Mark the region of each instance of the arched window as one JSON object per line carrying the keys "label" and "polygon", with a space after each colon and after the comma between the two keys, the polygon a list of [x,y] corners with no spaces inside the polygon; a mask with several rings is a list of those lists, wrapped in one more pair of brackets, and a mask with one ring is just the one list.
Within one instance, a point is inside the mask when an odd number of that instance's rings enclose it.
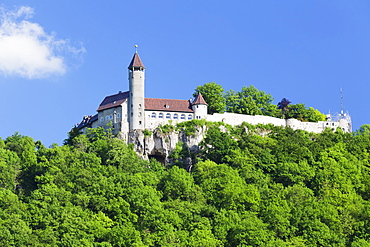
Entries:
{"label": "arched window", "polygon": [[159,118],[163,118],[163,113],[159,113],[158,119]]}
{"label": "arched window", "polygon": [[107,122],[109,120],[109,116],[107,114],[106,119]]}
{"label": "arched window", "polygon": [[185,114],[181,114],[181,119],[185,119]]}
{"label": "arched window", "polygon": [[176,112],[173,116],[173,119],[178,119],[178,114]]}
{"label": "arched window", "polygon": [[169,113],[166,114],[166,119],[171,119],[171,114]]}
{"label": "arched window", "polygon": [[104,117],[101,117],[100,120],[100,122],[103,122],[104,121]]}
{"label": "arched window", "polygon": [[188,120],[192,120],[193,118],[192,114],[189,114],[188,116]]}
{"label": "arched window", "polygon": [[151,116],[152,118],[156,118],[156,113],[154,111]]}

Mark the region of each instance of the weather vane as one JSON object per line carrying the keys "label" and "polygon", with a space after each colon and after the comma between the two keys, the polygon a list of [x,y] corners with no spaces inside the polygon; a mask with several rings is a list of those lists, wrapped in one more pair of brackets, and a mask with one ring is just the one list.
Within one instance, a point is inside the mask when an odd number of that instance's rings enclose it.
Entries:
{"label": "weather vane", "polygon": [[133,46],[135,47],[135,53],[138,53],[138,45]]}

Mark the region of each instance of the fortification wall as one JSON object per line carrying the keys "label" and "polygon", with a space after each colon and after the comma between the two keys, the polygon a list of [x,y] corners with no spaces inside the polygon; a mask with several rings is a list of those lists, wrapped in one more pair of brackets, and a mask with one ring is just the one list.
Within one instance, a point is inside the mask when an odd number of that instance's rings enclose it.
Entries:
{"label": "fortification wall", "polygon": [[272,124],[276,126],[281,126],[285,127],[288,126],[295,130],[299,129],[304,130],[310,132],[319,133],[323,132],[326,128],[330,128],[335,131],[339,127],[345,132],[352,132],[351,125],[346,119],[341,119],[338,121],[330,121],[308,122],[303,122],[296,119],[286,119],[288,120],[273,117],[258,115],[247,115],[232,113],[226,113],[216,113],[212,115],[207,115],[206,121],[223,122],[229,124],[233,126],[239,125],[244,122],[246,122],[254,125],[259,124]]}
{"label": "fortification wall", "polygon": [[268,116],[256,115],[246,115],[242,114],[230,113],[224,112],[226,113],[215,113],[212,115],[207,115],[206,120],[208,121],[219,122],[223,122],[229,124],[233,126],[243,124],[241,123],[246,122],[254,125],[259,124],[272,124],[276,126],[286,126],[286,122],[285,119],[281,119]]}

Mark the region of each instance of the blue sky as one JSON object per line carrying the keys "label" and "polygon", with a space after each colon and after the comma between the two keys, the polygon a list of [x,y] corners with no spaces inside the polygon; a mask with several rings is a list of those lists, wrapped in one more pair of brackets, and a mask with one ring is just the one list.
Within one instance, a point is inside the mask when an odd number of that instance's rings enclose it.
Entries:
{"label": "blue sky", "polygon": [[369,124],[370,84],[370,1],[284,1],[248,1],[244,0],[228,1],[80,1],[3,0],[0,6],[0,103],[2,110],[0,125],[0,137],[5,138],[17,132],[42,141],[47,147],[53,143],[61,144],[68,131],[86,115],[93,115],[105,96],[128,90],[127,67],[135,51],[134,45],[139,44],[139,53],[146,68],[146,97],[178,99],[189,99],[198,85],[213,81],[223,86],[225,90],[240,90],[244,86],[252,85],[272,95],[277,103],[284,97],[295,103],[304,103],[318,109],[324,113],[340,111],[340,88],[343,89],[343,108],[351,114],[354,130],[365,124]]}

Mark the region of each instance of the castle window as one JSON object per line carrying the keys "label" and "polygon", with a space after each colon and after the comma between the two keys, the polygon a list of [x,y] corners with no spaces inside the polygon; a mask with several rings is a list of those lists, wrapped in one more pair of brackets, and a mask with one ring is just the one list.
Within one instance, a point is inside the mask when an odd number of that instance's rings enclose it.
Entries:
{"label": "castle window", "polygon": [[140,118],[142,114],[140,111],[138,115]]}
{"label": "castle window", "polygon": [[139,121],[139,125],[143,124],[142,123],[142,121]]}
{"label": "castle window", "polygon": [[178,114],[175,113],[173,117],[173,119],[178,119]]}
{"label": "castle window", "polygon": [[156,118],[156,113],[154,111],[151,116],[152,118]]}
{"label": "castle window", "polygon": [[193,117],[190,113],[188,116],[188,120],[192,120],[193,118]]}
{"label": "castle window", "polygon": [[159,118],[163,118],[163,113],[159,113],[158,119]]}
{"label": "castle window", "polygon": [[100,122],[103,122],[104,121],[104,117],[101,117],[100,120]]}
{"label": "castle window", "polygon": [[166,116],[167,119],[170,119],[171,118],[171,114],[169,113],[167,113]]}
{"label": "castle window", "polygon": [[113,116],[111,115],[109,115],[109,119],[113,119]]}
{"label": "castle window", "polygon": [[141,109],[141,104],[139,104],[139,109]]}
{"label": "castle window", "polygon": [[185,119],[185,114],[181,114],[181,119]]}
{"label": "castle window", "polygon": [[109,116],[106,116],[106,121],[108,121],[109,120]]}
{"label": "castle window", "polygon": [[117,116],[117,118],[120,118],[120,113],[118,113]]}

